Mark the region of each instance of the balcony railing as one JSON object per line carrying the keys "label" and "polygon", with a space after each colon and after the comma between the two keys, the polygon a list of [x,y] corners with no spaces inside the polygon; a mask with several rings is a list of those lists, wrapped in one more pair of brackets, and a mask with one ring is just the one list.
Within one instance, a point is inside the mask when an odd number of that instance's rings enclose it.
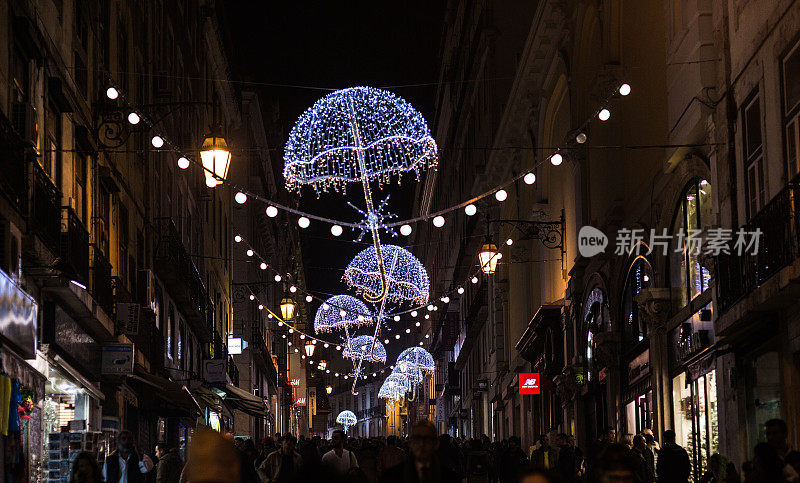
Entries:
{"label": "balcony railing", "polygon": [[33,174],[33,196],[30,214],[30,221],[29,228],[35,233],[39,235],[47,247],[54,253],[58,253],[61,231],[61,208],[60,203],[61,193],[37,162],[30,164]]}
{"label": "balcony railing", "polygon": [[169,218],[158,218],[153,221],[156,237],[155,262],[155,270],[186,317],[193,324],[196,331],[204,340],[210,340],[210,327],[207,320],[207,314],[209,307],[209,299],[198,270],[184,246],[179,233],[173,221]]}
{"label": "balcony railing", "polygon": [[92,245],[91,285],[91,292],[95,300],[103,309],[110,318],[113,313],[114,298],[111,273],[112,271],[112,266],[106,257],[96,246]]}
{"label": "balcony railing", "polygon": [[89,262],[90,258],[89,251],[89,234],[75,212],[69,207],[63,207],[61,213],[60,253],[63,261],[64,267],[68,274],[84,284],[88,283],[89,277]]}
{"label": "balcony railing", "polygon": [[800,255],[800,215],[797,204],[800,199],[800,184],[796,177],[742,228],[748,234],[760,229],[761,235],[757,254],[753,255],[751,249],[739,254],[732,246],[730,255],[721,254],[716,260],[716,279],[718,310],[723,312],[789,264]]}

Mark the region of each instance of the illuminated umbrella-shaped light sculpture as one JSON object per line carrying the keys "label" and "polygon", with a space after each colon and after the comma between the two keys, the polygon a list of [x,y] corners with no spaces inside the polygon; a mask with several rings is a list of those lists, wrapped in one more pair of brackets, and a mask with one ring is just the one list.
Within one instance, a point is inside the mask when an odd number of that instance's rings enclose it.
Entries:
{"label": "illuminated umbrella-shaped light sculpture", "polygon": [[[398,303],[407,302],[416,305],[421,305],[427,302],[429,297],[429,280],[428,275],[424,267],[418,259],[406,249],[393,245],[384,245],[382,249],[384,256],[383,260],[377,247],[368,247],[356,255],[346,268],[343,278],[347,285],[368,300],[377,296],[381,291],[386,290],[386,294],[382,298],[380,308],[375,317],[376,325],[373,337],[377,342],[380,332],[380,327],[385,315],[387,302]],[[384,259],[389,262],[387,271],[382,271],[381,267]]]}
{"label": "illuminated umbrella-shaped light sculpture", "polygon": [[376,341],[373,336],[363,335],[351,338],[347,340],[342,352],[343,357],[348,358],[353,360],[354,370],[354,379],[353,383],[352,394],[357,394],[355,389],[358,378],[360,375],[360,369],[363,361],[376,362],[386,362],[386,350],[380,341]]}
{"label": "illuminated umbrella-shaped light sculpture", "polygon": [[410,347],[402,352],[398,357],[394,370],[406,375],[409,379],[413,387],[414,395],[416,394],[416,386],[423,381],[425,375],[433,373],[435,369],[435,363],[431,354],[426,350],[420,347]]}
{"label": "illuminated umbrella-shaped light sculpture", "polygon": [[348,329],[371,323],[372,319],[370,312],[366,305],[361,301],[349,295],[337,295],[328,299],[318,308],[314,322],[314,328],[316,333],[344,329],[348,341],[350,338]]}
{"label": "illuminated umbrella-shaped light sculpture", "polygon": [[410,391],[411,385],[408,378],[404,374],[396,373],[392,373],[386,379],[381,386],[378,393],[378,397],[392,401],[402,401],[404,398],[406,393]]}
{"label": "illuminated umbrella-shaped light sculpture", "polygon": [[345,433],[347,433],[349,427],[355,425],[357,422],[357,417],[353,412],[348,410],[344,410],[336,417],[336,422],[343,425]]}
{"label": "illuminated umbrella-shaped light sculpture", "polygon": [[388,289],[378,230],[382,227],[384,215],[373,204],[370,182],[374,180],[382,184],[390,181],[391,175],[412,171],[418,174],[428,167],[435,167],[438,159],[437,147],[423,116],[403,99],[387,91],[370,87],[354,87],[334,92],[320,99],[300,116],[292,129],[285,147],[284,174],[288,190],[298,190],[303,185],[311,185],[317,192],[345,188],[348,183],[357,182],[362,185],[367,208],[364,226],[372,235],[374,248],[377,254],[381,287],[379,291],[365,293],[366,301],[376,303],[388,294]]}

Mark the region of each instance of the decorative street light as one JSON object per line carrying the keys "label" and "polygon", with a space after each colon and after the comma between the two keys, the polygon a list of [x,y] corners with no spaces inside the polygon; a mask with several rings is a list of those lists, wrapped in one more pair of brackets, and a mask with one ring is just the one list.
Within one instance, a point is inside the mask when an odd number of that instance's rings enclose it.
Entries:
{"label": "decorative street light", "polygon": [[282,317],[284,321],[289,321],[293,319],[295,308],[296,306],[292,299],[288,297],[286,297],[281,300],[280,306]]}
{"label": "decorative street light", "polygon": [[324,371],[327,367],[327,362],[324,360],[320,360],[319,363],[318,367],[319,369]]}
{"label": "decorative street light", "polygon": [[325,392],[329,395],[331,394],[333,389],[332,386],[328,385],[325,390],[327,391]]}
{"label": "decorative street light", "polygon": [[314,353],[316,347],[311,341],[307,341],[305,344],[304,349],[307,357],[312,357]]}
{"label": "decorative street light", "polygon": [[486,243],[484,243],[481,250],[478,254],[481,269],[485,274],[490,275],[495,273],[498,261],[501,256],[495,244],[491,242],[491,239],[487,237]]}
{"label": "decorative street light", "polygon": [[214,187],[221,183],[227,176],[231,155],[226,140],[219,133],[219,128],[212,128],[212,131],[205,138],[200,151],[203,166],[205,173],[207,186]]}

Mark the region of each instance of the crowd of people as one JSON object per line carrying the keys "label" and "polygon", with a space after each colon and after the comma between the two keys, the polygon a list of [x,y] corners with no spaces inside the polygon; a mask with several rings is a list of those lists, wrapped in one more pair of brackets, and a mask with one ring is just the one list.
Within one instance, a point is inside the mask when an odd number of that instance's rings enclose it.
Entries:
{"label": "crowd of people", "polygon": [[[674,431],[663,431],[660,445],[652,431],[647,429],[636,435],[626,434],[618,438],[614,428],[608,427],[585,452],[577,446],[573,436],[554,432],[543,436],[526,452],[516,437],[492,443],[487,436],[471,439],[453,438],[446,434],[439,435],[433,423],[424,419],[414,425],[409,438],[350,438],[341,430],[334,431],[330,441],[316,436],[297,440],[292,434],[276,435],[255,443],[252,439],[228,438],[212,430],[200,431],[194,437],[184,464],[178,451],[162,443],[156,445],[153,457],[137,453],[132,433],[125,431],[120,433],[116,450],[107,457],[101,469],[86,452],[75,457],[70,481],[78,483],[117,482],[172,483],[227,482],[281,483],[329,481],[346,481],[350,483],[527,483],[625,482],[664,483],[696,481],[688,451],[677,444]],[[775,418],[765,423],[766,441],[755,446],[752,459],[741,466],[741,474],[729,459],[719,454],[710,455],[699,483],[749,483],[800,482],[800,452],[790,449],[786,422]]]}

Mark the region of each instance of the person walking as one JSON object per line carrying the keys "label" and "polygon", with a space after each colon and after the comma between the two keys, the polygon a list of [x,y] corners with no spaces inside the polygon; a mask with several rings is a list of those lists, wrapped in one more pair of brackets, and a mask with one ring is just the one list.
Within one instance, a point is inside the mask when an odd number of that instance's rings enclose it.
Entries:
{"label": "person walking", "polygon": [[430,421],[423,419],[414,424],[412,428],[409,444],[411,455],[404,462],[385,472],[380,481],[384,483],[457,483],[461,481],[458,475],[450,469],[440,463],[436,453],[439,445],[436,426]]}
{"label": "person walking", "polygon": [[632,438],[633,452],[639,459],[640,467],[639,466],[638,476],[641,481],[645,483],[653,483],[655,480],[655,471],[654,460],[643,435],[638,434]]}
{"label": "person walking", "polygon": [[406,459],[406,454],[402,449],[398,447],[396,436],[388,436],[386,440],[386,446],[382,448],[378,456],[377,468],[378,470],[378,479],[380,480],[385,472],[402,463]]}
{"label": "person walking", "polygon": [[165,442],[159,442],[155,448],[155,454],[158,460],[156,468],[156,483],[178,483],[179,481],[183,466],[183,463],[177,449],[175,448],[169,448]]}
{"label": "person walking", "polygon": [[788,429],[787,424],[783,419],[771,419],[765,422],[765,430],[767,441],[776,451],[781,460],[786,464],[791,465],[795,472],[800,473],[800,452],[792,449],[787,442],[788,436]]}
{"label": "person walking", "polygon": [[531,454],[531,463],[536,467],[548,470],[556,470],[558,454],[555,448],[551,446],[551,442],[554,443],[556,438],[543,434],[540,438],[540,443],[538,448]]}
{"label": "person walking", "polygon": [[663,434],[663,444],[659,452],[659,456],[656,469],[656,472],[659,483],[683,483],[687,482],[691,473],[691,464],[688,454],[685,449],[676,443],[676,433],[672,430],[666,430]]}
{"label": "person walking", "polygon": [[559,449],[556,466],[556,471],[560,476],[563,483],[573,483],[578,481],[578,474],[581,463],[578,460],[578,455],[575,448],[567,435],[563,434],[559,434],[557,444]]}
{"label": "person walking", "polygon": [[520,442],[519,438],[515,436],[508,437],[507,448],[500,453],[498,469],[499,479],[500,483],[514,483],[518,481],[520,472],[529,465],[528,459],[523,451],[520,447]]}
{"label": "person walking", "polygon": [[70,473],[70,483],[101,483],[103,481],[99,467],[94,457],[89,453],[84,451],[77,454],[73,461]]}
{"label": "person walking", "polygon": [[153,460],[145,454],[141,459],[135,448],[133,433],[127,430],[122,430],[117,437],[117,449],[108,455],[105,459],[102,471],[103,480],[109,483],[137,483],[146,481],[144,475],[154,468]]}
{"label": "person walking", "polygon": [[483,449],[481,441],[477,439],[472,439],[469,442],[465,465],[466,471],[466,483],[489,483],[492,471],[491,464],[491,454]]}
{"label": "person walking", "polygon": [[332,435],[332,449],[323,455],[322,460],[322,466],[332,471],[336,476],[341,477],[347,476],[351,469],[359,467],[358,461],[354,453],[344,448],[345,434],[342,430],[335,430]]}
{"label": "person walking", "polygon": [[302,469],[303,465],[302,457],[295,451],[296,441],[293,435],[288,433],[281,437],[280,444],[280,449],[269,454],[259,467],[257,471],[259,477],[262,483],[286,483],[294,481]]}

